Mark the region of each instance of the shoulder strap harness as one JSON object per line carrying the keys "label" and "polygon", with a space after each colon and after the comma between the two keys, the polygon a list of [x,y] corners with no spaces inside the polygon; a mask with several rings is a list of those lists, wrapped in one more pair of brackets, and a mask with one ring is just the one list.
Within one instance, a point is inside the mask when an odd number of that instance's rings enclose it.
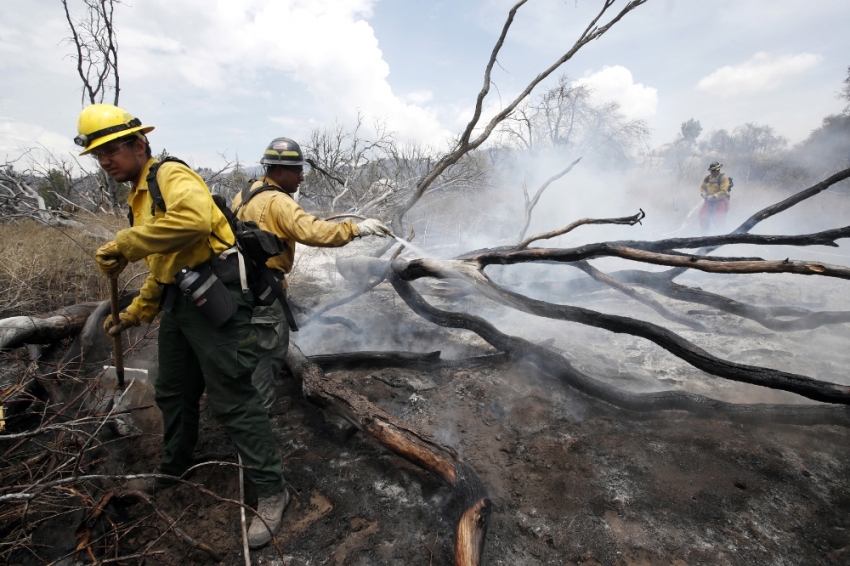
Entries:
{"label": "shoulder strap harness", "polygon": [[[146,178],[148,189],[152,199],[151,210],[151,216],[155,216],[156,208],[160,208],[164,213],[166,210],[166,206],[158,183],[157,176],[158,171],[161,165],[166,162],[177,162],[191,169],[189,165],[178,158],[171,156],[165,156],[163,160],[157,162],[152,165]],[[134,225],[132,207],[129,207],[128,220],[131,227]]]}
{"label": "shoulder strap harness", "polygon": [[152,199],[151,210],[151,215],[155,216],[156,208],[160,208],[165,213],[167,209],[157,180],[157,174],[160,167],[163,163],[170,162],[176,162],[185,166],[191,170],[191,167],[186,163],[178,158],[171,156],[167,156],[162,160],[152,165],[146,178],[148,189]]}
{"label": "shoulder strap harness", "polygon": [[240,203],[233,212],[234,215],[237,215],[240,209],[250,201],[253,197],[262,192],[274,190],[275,191],[283,192],[279,187],[265,183],[261,186],[251,191],[251,183],[240,191],[241,199]]}

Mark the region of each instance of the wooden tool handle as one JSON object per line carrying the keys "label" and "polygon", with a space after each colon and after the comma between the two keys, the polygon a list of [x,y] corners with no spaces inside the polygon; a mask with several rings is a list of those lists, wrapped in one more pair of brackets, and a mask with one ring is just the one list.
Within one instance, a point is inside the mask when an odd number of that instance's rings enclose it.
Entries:
{"label": "wooden tool handle", "polygon": [[[120,333],[113,337],[113,354],[116,371],[117,380],[119,388],[124,389],[123,347]],[[120,322],[119,313],[117,278],[109,278],[110,290],[111,313],[113,324],[117,324]]]}

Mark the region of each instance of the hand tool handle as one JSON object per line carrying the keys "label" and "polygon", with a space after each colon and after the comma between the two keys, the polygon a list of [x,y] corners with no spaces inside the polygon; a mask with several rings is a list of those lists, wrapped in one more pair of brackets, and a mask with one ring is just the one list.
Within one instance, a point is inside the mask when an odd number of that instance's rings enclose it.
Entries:
{"label": "hand tool handle", "polygon": [[[119,333],[113,337],[113,354],[118,386],[121,390],[124,388],[123,346],[122,345],[121,334]],[[111,313],[113,324],[117,324],[120,320],[119,315],[118,290],[118,283],[117,278],[109,278],[110,290]]]}

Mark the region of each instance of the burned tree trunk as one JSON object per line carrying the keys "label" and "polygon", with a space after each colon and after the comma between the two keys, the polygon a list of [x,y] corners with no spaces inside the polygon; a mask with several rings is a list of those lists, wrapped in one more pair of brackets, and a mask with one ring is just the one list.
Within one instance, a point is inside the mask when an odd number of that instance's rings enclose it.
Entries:
{"label": "burned tree trunk", "polygon": [[506,335],[484,319],[468,314],[441,310],[426,302],[409,283],[392,274],[388,279],[398,294],[412,310],[427,320],[443,327],[465,329],[474,332],[495,348],[508,354],[513,360],[525,360],[538,366],[541,370],[562,380],[570,387],[592,398],[625,410],[640,413],[660,411],[683,411],[702,416],[724,416],[734,420],[792,422],[798,424],[813,424],[828,423],[850,426],[850,409],[845,405],[820,405],[808,406],[792,405],[736,404],[719,401],[700,395],[678,391],[665,391],[654,393],[632,393],[601,382],[579,371],[563,356],[547,348],[518,337]]}
{"label": "burned tree trunk", "polygon": [[486,489],[472,468],[450,447],[442,445],[390,414],[377,407],[364,397],[343,386],[339,381],[327,378],[319,366],[307,359],[295,344],[290,343],[286,362],[293,375],[302,380],[304,393],[307,399],[322,408],[343,418],[391,451],[437,476],[453,490],[456,505],[460,510],[456,531],[454,556],[456,566],[472,566],[480,564],[483,551],[491,505]]}
{"label": "burned tree trunk", "polygon": [[417,260],[410,262],[397,260],[394,265],[394,271],[401,279],[410,280],[425,276],[459,278],[473,284],[480,293],[497,302],[521,311],[548,318],[573,321],[618,333],[624,333],[642,337],[655,343],[681,359],[708,373],[724,378],[793,392],[818,401],[833,403],[850,404],[850,387],[821,381],[807,377],[771,369],[734,363],[720,359],[673,332],[659,325],[622,316],[604,314],[584,308],[550,303],[529,298],[499,287],[472,264],[461,261]]}

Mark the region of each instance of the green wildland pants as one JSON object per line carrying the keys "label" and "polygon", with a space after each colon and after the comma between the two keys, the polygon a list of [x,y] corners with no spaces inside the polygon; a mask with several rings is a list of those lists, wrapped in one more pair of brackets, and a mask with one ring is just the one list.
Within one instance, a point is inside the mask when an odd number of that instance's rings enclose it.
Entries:
{"label": "green wildland pants", "polygon": [[251,375],[258,361],[256,350],[257,335],[251,323],[252,304],[244,299],[238,283],[227,286],[239,305],[236,314],[220,328],[214,328],[196,305],[180,293],[171,312],[163,312],[158,338],[159,369],[155,384],[156,402],[163,415],[163,443],[164,455],[156,472],[179,476],[193,464],[193,453],[198,437],[200,399],[205,389],[217,421],[223,426],[240,453],[248,478],[255,484],[259,497],[266,497],[276,494],[284,488],[281,459],[274,440],[268,415],[261,403],[260,395],[251,382]]}
{"label": "green wildland pants", "polygon": [[252,376],[252,382],[260,394],[264,408],[270,411],[276,399],[275,387],[276,381],[284,365],[289,343],[289,327],[282,307],[279,300],[269,306],[258,306],[254,308],[252,322],[258,335],[257,352],[259,360]]}

